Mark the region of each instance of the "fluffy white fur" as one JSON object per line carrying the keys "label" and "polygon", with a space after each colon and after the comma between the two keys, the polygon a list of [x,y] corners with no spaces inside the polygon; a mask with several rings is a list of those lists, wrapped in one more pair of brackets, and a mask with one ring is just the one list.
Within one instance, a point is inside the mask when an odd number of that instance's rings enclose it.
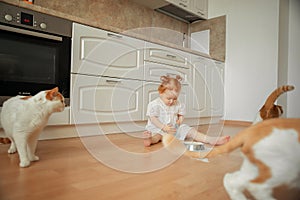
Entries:
{"label": "fluffy white fur", "polygon": [[50,116],[53,112],[60,112],[64,110],[65,105],[63,96],[59,93],[57,88],[46,91],[42,91],[32,97],[27,97],[19,96],[13,97],[7,100],[3,105],[1,116],[1,122],[5,132],[5,134],[11,141],[11,145],[7,153],[15,153],[17,150],[19,155],[20,161],[20,167],[25,167],[29,166],[31,161],[35,161],[39,160],[35,153],[38,138],[43,129],[47,123]]}
{"label": "fluffy white fur", "polygon": [[282,130],[274,128],[272,134],[263,139],[253,146],[254,155],[257,159],[261,160],[271,169],[272,177],[263,183],[258,184],[250,182],[258,176],[258,170],[257,166],[250,162],[247,157],[244,156],[244,160],[240,170],[233,173],[227,173],[224,178],[224,186],[232,200],[245,200],[247,199],[243,193],[244,189],[247,189],[256,199],[267,200],[273,200],[272,194],[273,188],[285,184],[291,187],[300,187],[300,182],[299,178],[300,172],[300,159],[299,155],[300,151],[300,145],[298,141],[298,134],[295,129]]}

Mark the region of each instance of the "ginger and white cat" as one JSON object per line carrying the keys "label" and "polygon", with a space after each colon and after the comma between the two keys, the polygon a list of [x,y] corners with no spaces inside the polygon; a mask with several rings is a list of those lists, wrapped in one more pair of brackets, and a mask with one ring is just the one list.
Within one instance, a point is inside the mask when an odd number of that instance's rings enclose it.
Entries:
{"label": "ginger and white cat", "polygon": [[[273,200],[272,192],[275,187],[283,185],[300,188],[300,119],[284,119],[277,118],[265,120],[241,131],[231,140],[226,144],[214,148],[209,152],[204,153],[185,151],[185,155],[195,158],[210,158],[224,153],[228,153],[236,149],[240,148],[243,155],[244,160],[240,169],[235,172],[226,174],[223,180],[224,186],[231,199],[236,200],[245,200],[247,199],[243,192],[246,188],[257,200]],[[167,134],[163,137],[163,145],[172,151],[185,148],[181,142],[175,139],[173,135]]]}
{"label": "ginger and white cat", "polygon": [[42,131],[42,130],[46,125],[51,114],[55,112],[59,112],[63,111],[65,106],[63,94],[59,93],[57,87],[51,90],[42,91],[37,94],[33,96],[16,96],[11,98],[4,102],[1,114],[1,123],[5,132],[6,137],[8,137],[11,141],[11,145],[7,153],[15,153],[17,150],[19,155],[20,161],[20,167],[25,167],[29,166],[31,161],[35,161],[40,160],[35,154],[37,143],[38,138]]}
{"label": "ginger and white cat", "polygon": [[290,91],[294,89],[294,86],[288,85],[284,85],[282,86],[281,86],[276,89],[269,95],[264,104],[261,108],[257,114],[255,119],[253,122],[253,124],[255,124],[266,119],[275,118],[276,118],[280,117],[283,113],[283,111],[282,106],[278,105],[275,105],[275,102],[280,95],[288,91]]}

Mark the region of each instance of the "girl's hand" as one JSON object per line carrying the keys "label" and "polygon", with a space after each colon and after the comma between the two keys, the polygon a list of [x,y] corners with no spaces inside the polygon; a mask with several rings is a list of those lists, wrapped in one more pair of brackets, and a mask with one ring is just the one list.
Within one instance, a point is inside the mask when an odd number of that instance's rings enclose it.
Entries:
{"label": "girl's hand", "polygon": [[169,134],[175,134],[176,132],[176,130],[173,126],[169,125],[164,125],[164,127],[162,129],[163,131]]}
{"label": "girl's hand", "polygon": [[183,122],[184,117],[182,115],[178,115],[178,121],[177,119],[176,124],[178,124],[179,127]]}

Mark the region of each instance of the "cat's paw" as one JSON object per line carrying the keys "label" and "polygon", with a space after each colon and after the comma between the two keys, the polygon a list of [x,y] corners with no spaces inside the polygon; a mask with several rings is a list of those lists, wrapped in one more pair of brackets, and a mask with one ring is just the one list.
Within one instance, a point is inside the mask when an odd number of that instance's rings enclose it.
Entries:
{"label": "cat's paw", "polygon": [[28,160],[24,160],[26,161],[21,161],[19,165],[21,167],[28,167],[30,165],[30,161]]}
{"label": "cat's paw", "polygon": [[31,157],[30,161],[38,161],[39,159],[39,157],[34,155],[35,156]]}
{"label": "cat's paw", "polygon": [[12,154],[16,152],[17,151],[16,148],[14,148],[10,147],[8,151],[9,154]]}

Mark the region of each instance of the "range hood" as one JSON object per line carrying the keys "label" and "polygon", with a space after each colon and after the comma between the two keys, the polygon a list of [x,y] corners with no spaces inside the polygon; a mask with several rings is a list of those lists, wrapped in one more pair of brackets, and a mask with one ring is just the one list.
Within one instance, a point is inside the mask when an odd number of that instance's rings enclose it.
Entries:
{"label": "range hood", "polygon": [[197,15],[187,11],[179,7],[164,0],[131,0],[139,4],[141,4],[145,6],[155,10],[164,14],[168,15],[184,22],[191,23],[195,21],[202,20],[204,19]]}

